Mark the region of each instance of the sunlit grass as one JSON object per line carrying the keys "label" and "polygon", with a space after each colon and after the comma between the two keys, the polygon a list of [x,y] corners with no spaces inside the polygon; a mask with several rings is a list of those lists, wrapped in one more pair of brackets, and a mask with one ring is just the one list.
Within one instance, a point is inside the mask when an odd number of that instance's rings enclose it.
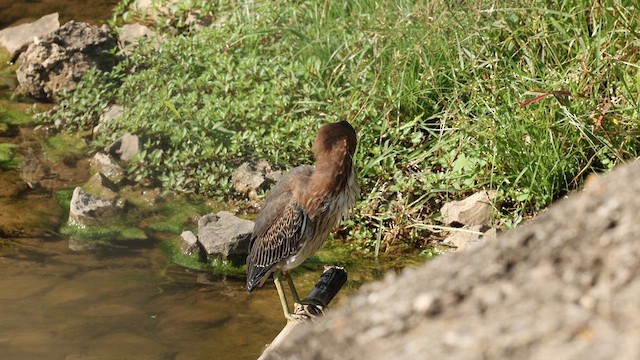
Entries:
{"label": "sunlit grass", "polygon": [[586,0],[477,2],[406,1],[384,2],[354,1],[296,1],[208,4],[208,9],[226,20],[202,31],[167,38],[157,50],[145,46],[110,74],[91,74],[62,104],[61,109],[48,120],[62,127],[91,129],[108,103],[121,103],[126,109],[122,117],[109,123],[93,144],[100,147],[127,131],[146,137],[145,150],[131,171],[138,178],[153,179],[168,188],[215,197],[232,196],[229,174],[247,156],[263,157],[284,168],[311,161],[309,148],[316,128],[328,121],[349,120],[357,130],[360,142],[355,159],[364,194],[345,230],[353,241],[376,252],[399,242],[421,247],[428,232],[416,224],[436,224],[440,203],[482,189],[497,189],[501,205],[497,225],[516,226],[524,216],[537,213],[559,197],[580,187],[586,174],[609,170],[615,165],[637,156],[639,147],[639,122],[638,9],[618,1],[591,2]]}

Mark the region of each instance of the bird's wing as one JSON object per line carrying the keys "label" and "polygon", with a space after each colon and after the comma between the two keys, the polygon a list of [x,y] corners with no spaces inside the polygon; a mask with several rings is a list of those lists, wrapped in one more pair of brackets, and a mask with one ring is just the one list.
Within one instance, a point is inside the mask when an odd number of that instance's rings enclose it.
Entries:
{"label": "bird's wing", "polygon": [[265,204],[256,221],[250,245],[249,254],[247,258],[247,288],[250,292],[255,286],[259,285],[277,263],[295,253],[306,228],[308,217],[306,213],[295,201],[292,193],[293,181],[298,181],[302,178],[309,176],[313,171],[313,167],[303,166],[294,169],[276,184],[265,200]]}
{"label": "bird's wing", "polygon": [[280,214],[263,233],[252,239],[252,243],[247,261],[247,288],[249,291],[262,282],[263,278],[269,274],[272,267],[282,260],[286,259],[298,250],[298,246],[304,234],[308,218],[303,209],[298,205],[292,203],[283,210]]}

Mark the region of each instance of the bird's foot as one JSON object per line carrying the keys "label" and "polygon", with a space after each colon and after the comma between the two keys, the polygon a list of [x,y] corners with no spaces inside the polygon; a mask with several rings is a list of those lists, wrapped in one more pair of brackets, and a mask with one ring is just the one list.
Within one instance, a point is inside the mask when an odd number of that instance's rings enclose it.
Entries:
{"label": "bird's foot", "polygon": [[324,315],[324,309],[321,305],[314,301],[310,301],[306,299],[294,304],[294,311],[292,315],[294,315],[305,318],[304,320],[310,319],[314,319],[323,315]]}

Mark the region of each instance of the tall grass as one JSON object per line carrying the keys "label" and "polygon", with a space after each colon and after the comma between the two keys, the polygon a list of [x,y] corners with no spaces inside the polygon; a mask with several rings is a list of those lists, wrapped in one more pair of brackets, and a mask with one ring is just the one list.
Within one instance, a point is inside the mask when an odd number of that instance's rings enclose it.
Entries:
{"label": "tall grass", "polygon": [[314,132],[323,122],[345,119],[355,125],[361,139],[355,158],[364,191],[353,221],[346,226],[352,240],[367,247],[384,250],[388,244],[422,246],[442,202],[481,189],[497,189],[502,203],[499,225],[515,225],[524,217],[544,209],[555,199],[579,187],[587,173],[609,170],[616,164],[636,157],[640,148],[638,122],[639,100],[638,33],[637,4],[620,1],[458,1],[395,1],[351,0],[333,1],[226,2],[211,11],[223,21],[208,29],[167,39],[158,49],[144,48],[109,75],[92,75],[118,85],[82,87],[68,98],[53,119],[67,126],[92,127],[98,117],[96,101],[122,103],[126,108],[125,116],[106,125],[110,132],[104,132],[96,144],[104,143],[128,130],[148,137],[147,148],[132,171],[142,178],[156,179],[169,188],[215,196],[230,195],[229,174],[244,156],[263,156],[285,168],[312,160],[308,151]]}

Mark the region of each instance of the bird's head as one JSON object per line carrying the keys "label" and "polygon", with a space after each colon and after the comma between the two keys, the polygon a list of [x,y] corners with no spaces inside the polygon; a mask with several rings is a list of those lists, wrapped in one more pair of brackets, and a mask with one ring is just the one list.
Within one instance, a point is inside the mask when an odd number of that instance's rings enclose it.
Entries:
{"label": "bird's head", "polygon": [[350,160],[355,152],[357,141],[357,137],[355,131],[349,122],[344,121],[326,124],[321,127],[317,133],[313,147],[313,151],[317,162],[327,160],[334,162],[348,157]]}

